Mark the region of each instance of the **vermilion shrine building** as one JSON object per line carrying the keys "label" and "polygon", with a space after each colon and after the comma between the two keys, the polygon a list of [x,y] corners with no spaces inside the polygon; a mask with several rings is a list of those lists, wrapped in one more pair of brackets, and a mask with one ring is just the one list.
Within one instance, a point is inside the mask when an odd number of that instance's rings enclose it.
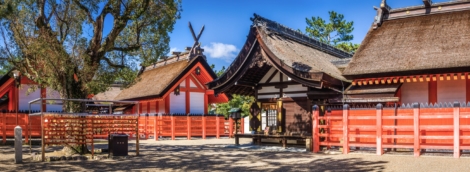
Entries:
{"label": "vermilion shrine building", "polygon": [[469,31],[470,27],[470,2],[450,2],[433,4],[429,1],[424,1],[425,5],[392,10],[386,3],[386,1],[382,1],[381,7],[377,9],[376,19],[356,53],[343,74],[347,79],[353,80],[351,86],[345,92],[345,102],[350,103],[369,103],[374,102],[406,104],[417,103],[433,103],[466,102],[470,101],[470,55],[470,36]]}
{"label": "vermilion shrine building", "polygon": [[[204,85],[217,77],[208,64],[205,57],[202,53],[202,49],[196,47],[189,52],[179,53],[149,66],[142,67],[139,77],[139,81],[127,89],[122,90],[122,92],[113,99],[118,100],[128,100],[139,101],[142,114],[143,113],[199,114],[208,114],[208,105],[212,103],[223,103],[228,101],[226,94],[214,94],[214,91],[209,89]],[[194,53],[191,51],[200,51]],[[134,108],[132,110],[136,112]]]}

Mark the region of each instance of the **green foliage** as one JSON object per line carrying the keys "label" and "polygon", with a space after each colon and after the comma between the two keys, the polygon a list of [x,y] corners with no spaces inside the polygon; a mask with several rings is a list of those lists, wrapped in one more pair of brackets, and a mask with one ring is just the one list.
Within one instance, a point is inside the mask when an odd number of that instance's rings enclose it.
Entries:
{"label": "green foliage", "polygon": [[213,64],[210,66],[212,70],[214,70],[214,72],[215,74],[216,72],[217,77],[219,77],[224,73],[226,69],[225,66],[222,66],[221,70],[219,70],[219,71],[213,69],[215,68],[215,65]]}
{"label": "green foliage", "polygon": [[241,108],[242,112],[242,117],[245,117],[249,115],[249,111],[251,104],[255,101],[254,97],[250,96],[232,95],[232,99],[229,102],[225,103],[217,104],[217,108],[216,113],[218,114],[222,114],[227,117],[228,117],[229,113],[228,111],[233,108]]}
{"label": "green foliage", "polygon": [[356,44],[349,42],[340,42],[342,43],[338,43],[335,47],[349,53],[355,53],[355,51],[359,48],[360,44]]}
{"label": "green foliage", "polygon": [[[128,85],[136,80],[139,64],[146,65],[154,63],[160,57],[165,55],[169,50],[168,44],[170,40],[168,33],[172,31],[176,20],[180,18],[181,6],[181,0],[64,0],[60,1],[52,0],[1,0],[0,7],[0,36],[2,37],[0,47],[0,58],[5,59],[25,76],[34,81],[43,87],[47,87],[57,90],[63,98],[85,98],[89,94],[94,94],[107,90],[111,84],[120,80]],[[112,24],[105,23],[106,18],[111,18]],[[109,33],[104,32],[105,28],[109,29]]]}
{"label": "green foliage", "polygon": [[355,37],[351,34],[354,29],[353,24],[355,23],[352,21],[349,22],[344,19],[344,15],[336,13],[335,11],[329,11],[329,23],[326,23],[326,21],[320,17],[316,17],[306,18],[307,27],[306,28],[306,34],[311,37],[315,38],[324,43],[335,46],[335,47],[351,53],[355,52],[359,45],[360,44],[353,44],[349,42]]}

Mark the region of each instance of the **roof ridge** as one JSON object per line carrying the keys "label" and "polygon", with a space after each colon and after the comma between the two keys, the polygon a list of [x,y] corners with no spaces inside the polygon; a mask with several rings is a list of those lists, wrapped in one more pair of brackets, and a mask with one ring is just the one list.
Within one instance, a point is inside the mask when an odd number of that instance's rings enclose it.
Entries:
{"label": "roof ridge", "polygon": [[[145,66],[145,70],[143,71],[146,71],[158,68],[164,66],[174,63],[184,60],[188,60],[188,56],[185,56],[190,52],[181,52],[181,54],[177,55],[172,55],[174,56],[167,57],[164,59],[162,59],[150,65]],[[177,58],[179,59],[176,59]]]}
{"label": "roof ridge", "polygon": [[296,41],[300,41],[300,42],[308,45],[331,54],[340,58],[349,58],[353,56],[353,54],[351,54],[337,48],[322,42],[317,39],[313,38],[310,37],[299,31],[293,29],[274,21],[270,20],[259,15],[255,13],[254,18],[250,18],[253,22],[252,26],[261,26],[267,28],[271,31],[273,31],[284,36],[286,36]]}

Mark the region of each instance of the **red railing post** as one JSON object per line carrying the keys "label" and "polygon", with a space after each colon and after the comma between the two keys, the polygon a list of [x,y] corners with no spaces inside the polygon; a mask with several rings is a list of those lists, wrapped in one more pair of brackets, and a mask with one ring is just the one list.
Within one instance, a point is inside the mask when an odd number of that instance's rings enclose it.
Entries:
{"label": "red railing post", "polygon": [[24,133],[25,140],[25,143],[28,143],[29,139],[28,135],[29,131],[29,125],[28,114],[25,114],[24,117],[25,118],[24,121],[25,121],[24,123],[25,133],[24,131],[25,135]]}
{"label": "red railing post", "polygon": [[413,117],[414,125],[414,155],[415,157],[419,157],[420,155],[420,132],[419,127],[420,123],[419,120],[420,108],[418,103],[413,103],[413,113],[414,119]]}
{"label": "red railing post", "polygon": [[190,114],[187,114],[187,139],[190,140],[191,140],[191,119]]}
{"label": "red railing post", "polygon": [[6,116],[7,116],[4,112],[2,115],[3,117],[2,121],[3,125],[2,127],[3,133],[3,139],[2,141],[4,145],[6,142],[6,132],[7,120]]}
{"label": "red railing post", "polygon": [[343,107],[343,154],[348,154],[350,150],[349,145],[349,135],[348,122],[348,118],[350,111],[349,105],[347,104],[346,103]]}
{"label": "red railing post", "polygon": [[381,155],[383,154],[382,141],[382,123],[383,109],[383,105],[379,103],[378,105],[377,103],[376,120],[376,153],[377,155]]}
{"label": "red railing post", "polygon": [[202,138],[205,139],[206,139],[207,128],[206,125],[206,118],[209,117],[203,114],[202,117]]}
{"label": "red railing post", "polygon": [[454,102],[453,109],[453,114],[454,132],[454,153],[454,158],[459,158],[460,156],[460,119],[460,103],[458,102]]}
{"label": "red railing post", "polygon": [[234,125],[233,124],[234,122],[232,118],[229,118],[229,138],[232,138],[233,136],[233,131]]}
{"label": "red railing post", "polygon": [[220,119],[218,115],[216,115],[216,138],[219,139],[220,137]]}
{"label": "red railing post", "polygon": [[241,118],[240,123],[240,133],[243,134],[244,134],[244,118]]}
{"label": "red railing post", "polygon": [[158,141],[158,136],[159,138],[158,133],[158,128],[157,130],[158,126],[157,119],[158,119],[157,114],[155,114],[154,123],[154,140],[157,141]]}
{"label": "red railing post", "polygon": [[320,148],[319,133],[319,109],[318,105],[314,105],[312,108],[312,123],[313,121],[312,127],[313,125],[312,132],[312,141],[313,151],[314,153],[319,152]]}
{"label": "red railing post", "polygon": [[145,136],[145,139],[148,139],[149,137],[148,125],[149,121],[149,115],[148,112],[145,116],[145,120],[144,127],[145,131],[144,129]]}
{"label": "red railing post", "polygon": [[170,117],[171,121],[171,139],[174,140],[175,140],[175,118],[173,114],[171,114],[171,119]]}

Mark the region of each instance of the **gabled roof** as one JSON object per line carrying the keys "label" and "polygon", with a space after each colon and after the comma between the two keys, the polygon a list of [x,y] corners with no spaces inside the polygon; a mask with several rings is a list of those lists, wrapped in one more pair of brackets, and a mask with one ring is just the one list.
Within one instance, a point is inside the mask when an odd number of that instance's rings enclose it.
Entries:
{"label": "gabled roof", "polygon": [[198,63],[202,64],[213,78],[217,78],[215,74],[207,63],[204,57],[200,56],[193,58],[186,56],[186,53],[163,60],[153,65],[146,67],[139,77],[137,82],[129,88],[122,90],[122,92],[113,99],[118,100],[133,100],[141,98],[157,98],[161,97],[168,92],[170,88],[184,76],[192,67]]}
{"label": "gabled roof", "polygon": [[[322,83],[326,85],[335,86],[342,85],[341,81],[348,81],[341,75],[341,71],[331,62],[346,59],[350,59],[352,55],[316,40],[309,37],[299,32],[255,14],[249,34],[245,44],[239,54],[223,75],[207,85],[217,93],[226,91],[237,82],[251,82],[250,84],[257,83],[270,68],[265,66],[272,66],[295,81],[308,86],[315,87],[322,87]],[[241,93],[252,94],[251,90],[240,90],[237,94]]]}
{"label": "gabled roof", "polygon": [[470,1],[464,2],[450,2],[435,4],[429,7],[420,6],[404,9],[391,10],[383,15],[384,19],[375,22],[375,28],[371,28],[343,74],[346,78],[351,79],[377,77],[398,76],[442,73],[449,72],[464,72],[469,71],[470,63]]}

